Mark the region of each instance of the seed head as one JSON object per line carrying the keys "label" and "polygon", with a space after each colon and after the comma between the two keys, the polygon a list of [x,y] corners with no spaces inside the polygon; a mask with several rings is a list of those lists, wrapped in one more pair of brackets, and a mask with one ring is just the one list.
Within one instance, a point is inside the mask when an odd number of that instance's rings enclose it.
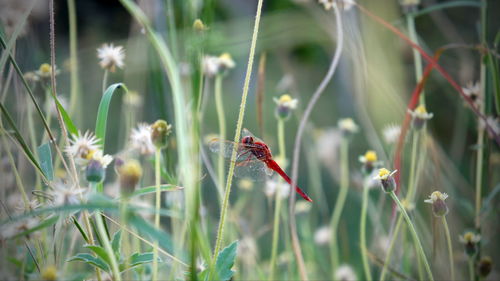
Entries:
{"label": "seed head", "polygon": [[387,144],[393,144],[397,142],[399,138],[401,131],[401,127],[398,125],[391,124],[387,125],[383,128],[382,133],[384,139]]}
{"label": "seed head", "polygon": [[137,151],[143,155],[153,155],[156,149],[153,143],[152,138],[152,130],[150,125],[145,123],[140,123],[137,128],[132,129],[130,137],[130,144],[131,148]]}
{"label": "seed head", "polygon": [[157,147],[155,148],[161,149],[166,147],[168,143],[167,142],[168,137],[171,132],[171,127],[173,127],[164,120],[157,120],[151,127],[151,137],[153,144]]}
{"label": "seed head", "polygon": [[116,47],[112,44],[104,44],[99,48],[97,50],[97,55],[100,60],[99,64],[102,68],[111,72],[115,72],[117,66],[120,69],[124,67],[125,52],[122,46],[116,46]]}
{"label": "seed head", "polygon": [[448,208],[445,202],[445,201],[448,197],[447,193],[442,193],[438,191],[434,191],[429,197],[430,198],[424,201],[426,203],[432,204],[432,207],[433,213],[436,217],[440,217],[445,216],[448,212]]}
{"label": "seed head", "polygon": [[487,256],[482,258],[481,258],[477,266],[477,271],[479,275],[482,279],[486,278],[490,273],[492,269],[492,265],[493,266],[491,257]]}

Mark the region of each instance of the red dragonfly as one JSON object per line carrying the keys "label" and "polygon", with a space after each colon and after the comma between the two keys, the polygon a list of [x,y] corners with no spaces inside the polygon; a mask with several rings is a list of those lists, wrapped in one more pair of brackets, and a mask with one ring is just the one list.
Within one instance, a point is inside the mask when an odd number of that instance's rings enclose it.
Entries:
{"label": "red dragonfly", "polygon": [[[234,148],[236,147],[237,153],[235,167],[235,175],[240,177],[247,176],[254,180],[264,180],[267,175],[272,175],[273,171],[279,174],[288,184],[292,184],[290,178],[275,161],[272,156],[271,151],[267,145],[261,140],[251,134],[247,129],[243,129],[241,141],[238,143],[226,140],[214,139],[209,142],[209,147],[212,152],[218,153],[225,157],[230,159]],[[312,199],[301,189],[297,186],[295,186],[296,192],[302,196],[306,201],[312,202]]]}

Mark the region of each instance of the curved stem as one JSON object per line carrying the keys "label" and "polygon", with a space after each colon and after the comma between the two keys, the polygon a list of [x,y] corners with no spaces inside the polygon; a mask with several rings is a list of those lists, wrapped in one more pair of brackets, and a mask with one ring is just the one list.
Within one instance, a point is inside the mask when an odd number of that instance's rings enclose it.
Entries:
{"label": "curved stem", "polygon": [[[415,73],[416,83],[419,83],[421,81],[423,73],[422,61],[421,54],[415,49],[413,49],[413,54],[415,69]],[[410,40],[411,40],[417,44],[419,44],[418,41],[418,37],[415,26],[415,16],[409,13],[406,16],[407,26]],[[420,102],[425,104],[425,94],[423,89],[422,92],[420,96]]]}
{"label": "curved stem", "polygon": [[399,233],[403,219],[402,215],[399,215],[398,219],[395,226],[392,238],[390,242],[384,262],[384,263],[379,280],[384,281],[388,270],[388,266],[391,260],[391,258],[395,243],[399,234]]}
{"label": "curved stem", "polygon": [[[281,207],[282,203],[282,200],[279,188],[275,192],[275,203],[276,201],[274,216],[273,234],[272,241],[272,246],[270,268],[270,272],[268,281],[275,280],[275,269],[278,245],[279,232],[280,214]],[[279,155],[279,159],[285,161],[285,139],[284,124],[284,120],[278,117],[278,133]],[[281,178],[278,180],[281,182]]]}
{"label": "curved stem", "polygon": [[365,184],[363,188],[362,208],[361,212],[360,231],[360,240],[362,256],[363,267],[365,275],[366,281],[371,281],[372,279],[370,268],[368,260],[366,242],[366,227],[367,209],[369,197],[369,192],[370,188]]}
{"label": "curved stem", "polygon": [[348,150],[349,144],[347,139],[344,137],[341,141],[340,162],[341,168],[340,186],[340,190],[337,199],[335,203],[335,207],[333,212],[330,226],[332,235],[331,247],[332,269],[332,273],[333,279],[339,264],[338,251],[337,235],[338,231],[338,226],[341,216],[347,195],[349,182],[348,159]]}
{"label": "curved stem", "polygon": [[451,237],[447,221],[445,216],[443,216],[442,219],[443,224],[445,229],[445,233],[447,241],[448,251],[450,267],[451,275],[451,279],[452,281],[455,280],[455,275],[453,257],[453,253],[452,246]]}
{"label": "curved stem", "polygon": [[[155,213],[155,217],[154,221],[156,230],[160,228],[160,210],[161,200],[160,177],[160,165],[161,149],[157,148],[155,154],[155,182],[156,186],[155,207],[156,212]],[[153,254],[152,279],[154,281],[158,280],[158,253],[159,243],[157,239],[154,241]]]}
{"label": "curved stem", "polygon": [[422,245],[415,229],[413,224],[410,219],[406,211],[398,198],[394,192],[395,191],[391,191],[390,194],[391,197],[395,202],[398,206],[408,225],[410,232],[412,235],[419,253],[424,263],[424,265],[430,280],[434,281],[434,279],[431,271],[430,266],[425,255]]}
{"label": "curved stem", "polygon": [[[243,90],[239,113],[237,123],[234,141],[238,142],[240,138],[244,116],[246,104],[254,58],[259,27],[263,0],[259,0],[257,8],[255,21],[250,50]],[[214,267],[221,247],[224,227],[229,202],[229,198],[235,166],[235,161],[237,154],[237,147],[235,146],[232,152],[230,165],[226,181],[225,194],[222,207],[215,246],[210,268],[209,279],[212,279],[215,269]]]}
{"label": "curved stem", "polygon": [[[336,50],[328,71],[326,75],[314,93],[305,110],[299,125],[294,144],[292,168],[292,187],[297,182],[298,174],[298,168],[300,155],[299,155],[302,138],[309,117],[315,105],[318,100],[333,76],[340,60],[343,46],[343,33],[341,16],[338,7],[335,5],[333,6],[336,20],[337,42]],[[293,250],[302,280],[308,280],[305,264],[303,259],[296,229],[295,212],[295,200],[296,196],[295,192],[291,192],[289,200],[289,225],[292,241]]]}
{"label": "curved stem", "polygon": [[105,68],[103,76],[102,89],[102,94],[104,94],[106,90],[107,86],[108,75],[109,71],[106,69]]}
{"label": "curved stem", "polygon": [[[226,139],[226,124],[225,115],[222,97],[222,80],[223,76],[219,74],[215,79],[215,96],[216,110],[218,119],[219,127],[219,139]],[[218,187],[219,196],[221,199],[223,192],[223,186],[225,173],[224,166],[225,160],[223,155],[219,155],[218,160],[218,183],[217,187]],[[223,144],[221,142],[221,150]]]}

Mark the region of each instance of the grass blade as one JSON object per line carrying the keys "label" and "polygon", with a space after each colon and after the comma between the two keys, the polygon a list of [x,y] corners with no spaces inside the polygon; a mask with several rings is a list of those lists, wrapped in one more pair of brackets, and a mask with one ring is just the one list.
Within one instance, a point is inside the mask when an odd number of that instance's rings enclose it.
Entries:
{"label": "grass blade", "polygon": [[52,181],[54,177],[52,159],[52,155],[50,145],[49,143],[45,143],[38,147],[38,155],[40,159],[40,165],[43,172],[46,178],[50,181]]}
{"label": "grass blade", "polygon": [[103,95],[99,105],[97,118],[96,122],[95,133],[96,137],[98,138],[104,151],[106,133],[107,121],[111,100],[116,90],[121,88],[128,92],[128,90],[123,83],[117,83],[108,87],[108,88]]}

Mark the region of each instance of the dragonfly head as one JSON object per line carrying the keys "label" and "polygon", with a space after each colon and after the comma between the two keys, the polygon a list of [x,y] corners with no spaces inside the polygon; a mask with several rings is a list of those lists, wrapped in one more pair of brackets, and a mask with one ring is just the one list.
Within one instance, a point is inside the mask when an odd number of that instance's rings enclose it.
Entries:
{"label": "dragonfly head", "polygon": [[242,138],[241,142],[244,144],[253,144],[254,142],[254,140],[252,136],[246,136]]}

